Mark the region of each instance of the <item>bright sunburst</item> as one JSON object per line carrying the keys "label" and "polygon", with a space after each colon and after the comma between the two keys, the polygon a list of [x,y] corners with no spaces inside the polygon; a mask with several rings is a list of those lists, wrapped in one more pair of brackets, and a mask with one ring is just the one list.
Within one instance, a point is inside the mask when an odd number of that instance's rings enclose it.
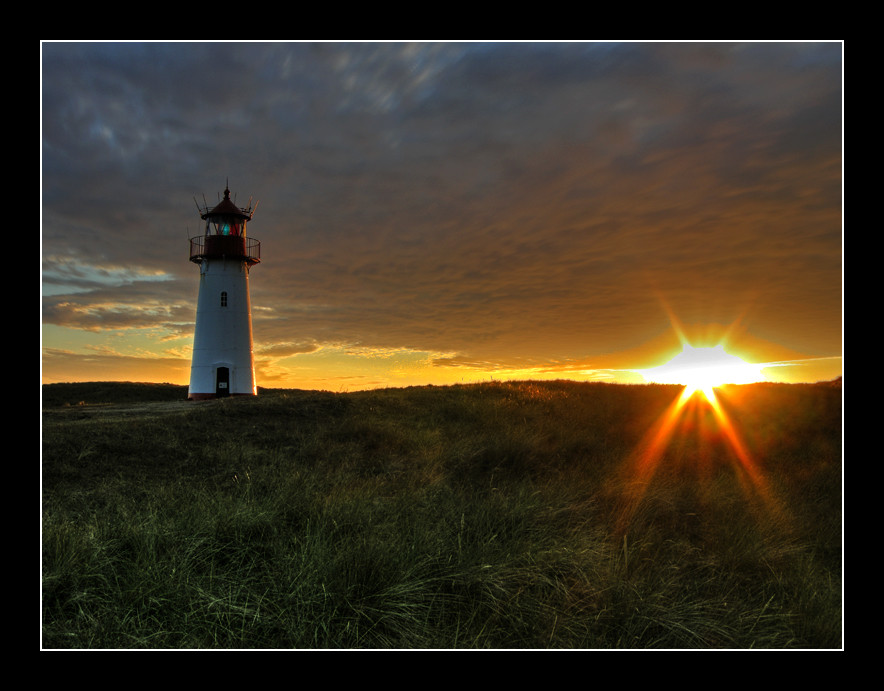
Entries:
{"label": "bright sunburst", "polygon": [[677,384],[686,386],[685,395],[688,396],[697,391],[702,391],[710,401],[714,399],[713,388],[726,384],[747,384],[764,380],[760,366],[747,363],[739,357],[726,353],[722,344],[709,348],[696,348],[684,342],[682,352],[663,366],[640,371],[647,380],[654,383]]}
{"label": "bright sunburst", "polygon": [[[716,447],[716,437],[724,442],[730,459],[746,483],[744,487],[751,491],[769,507],[774,507],[773,498],[761,469],[753,458],[749,448],[743,441],[737,425],[732,421],[727,409],[740,400],[727,394],[729,405],[722,405],[712,389],[725,384],[747,384],[765,380],[760,370],[764,365],[752,365],[736,356],[726,353],[722,345],[709,348],[695,348],[683,340],[683,351],[663,366],[639,371],[648,382],[684,385],[684,391],[674,399],[647,432],[624,467],[624,493],[617,527],[624,535],[656,472],[668,452],[670,461],[713,459],[711,453]],[[680,456],[687,447],[683,442],[694,434],[699,446],[686,457]],[[705,396],[693,396],[697,392]]]}

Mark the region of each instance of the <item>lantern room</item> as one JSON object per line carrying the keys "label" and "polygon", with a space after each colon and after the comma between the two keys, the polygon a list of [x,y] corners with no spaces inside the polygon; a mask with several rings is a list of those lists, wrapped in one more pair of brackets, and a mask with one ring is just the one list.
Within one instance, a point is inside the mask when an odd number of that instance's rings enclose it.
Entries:
{"label": "lantern room", "polygon": [[230,200],[230,191],[226,188],[224,192],[224,198],[219,204],[209,211],[202,212],[200,217],[206,221],[205,235],[238,236],[244,237],[246,233],[246,222],[251,219],[252,212],[248,209],[240,209]]}
{"label": "lantern room", "polygon": [[253,207],[240,208],[231,200],[229,188],[225,188],[223,199],[212,210],[206,206],[202,208],[197,204],[201,219],[205,221],[205,230],[204,235],[191,238],[191,262],[200,263],[207,258],[221,258],[240,259],[247,262],[249,266],[260,262],[260,244],[257,240],[246,237],[246,227],[254,212]]}

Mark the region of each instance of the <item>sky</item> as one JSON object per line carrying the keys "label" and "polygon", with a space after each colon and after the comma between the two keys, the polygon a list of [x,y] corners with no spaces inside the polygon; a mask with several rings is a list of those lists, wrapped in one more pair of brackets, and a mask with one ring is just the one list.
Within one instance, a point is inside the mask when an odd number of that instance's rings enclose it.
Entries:
{"label": "sky", "polygon": [[199,271],[189,260],[189,237],[203,233],[196,204],[217,203],[227,184],[238,206],[258,205],[247,233],[261,242],[261,261],[249,274],[258,387],[339,391],[512,379],[561,379],[641,384],[648,369],[663,365],[684,349],[723,346],[727,353],[759,366],[769,381],[824,381],[843,374],[843,45],[839,42],[750,43],[466,42],[167,43],[45,42],[41,50],[41,382],[116,381],[188,383]]}

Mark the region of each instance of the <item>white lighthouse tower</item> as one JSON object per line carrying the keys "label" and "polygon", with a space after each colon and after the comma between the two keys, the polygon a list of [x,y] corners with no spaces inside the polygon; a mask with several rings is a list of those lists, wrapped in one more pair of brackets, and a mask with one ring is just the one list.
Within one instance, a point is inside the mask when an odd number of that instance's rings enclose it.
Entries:
{"label": "white lighthouse tower", "polygon": [[205,234],[190,239],[190,260],[200,266],[200,278],[188,399],[194,400],[233,395],[257,395],[254,365],[249,282],[249,269],[260,261],[260,242],[246,236],[246,225],[254,213],[251,202],[247,208],[236,207],[226,187],[223,200],[212,209],[197,207],[205,224]]}

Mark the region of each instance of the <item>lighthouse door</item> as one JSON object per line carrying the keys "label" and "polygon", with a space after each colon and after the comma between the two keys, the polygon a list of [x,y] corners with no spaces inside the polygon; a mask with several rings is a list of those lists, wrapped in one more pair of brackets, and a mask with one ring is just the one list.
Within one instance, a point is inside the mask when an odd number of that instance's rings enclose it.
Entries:
{"label": "lighthouse door", "polygon": [[229,368],[225,367],[218,367],[216,375],[216,396],[227,396],[230,394],[229,387]]}

